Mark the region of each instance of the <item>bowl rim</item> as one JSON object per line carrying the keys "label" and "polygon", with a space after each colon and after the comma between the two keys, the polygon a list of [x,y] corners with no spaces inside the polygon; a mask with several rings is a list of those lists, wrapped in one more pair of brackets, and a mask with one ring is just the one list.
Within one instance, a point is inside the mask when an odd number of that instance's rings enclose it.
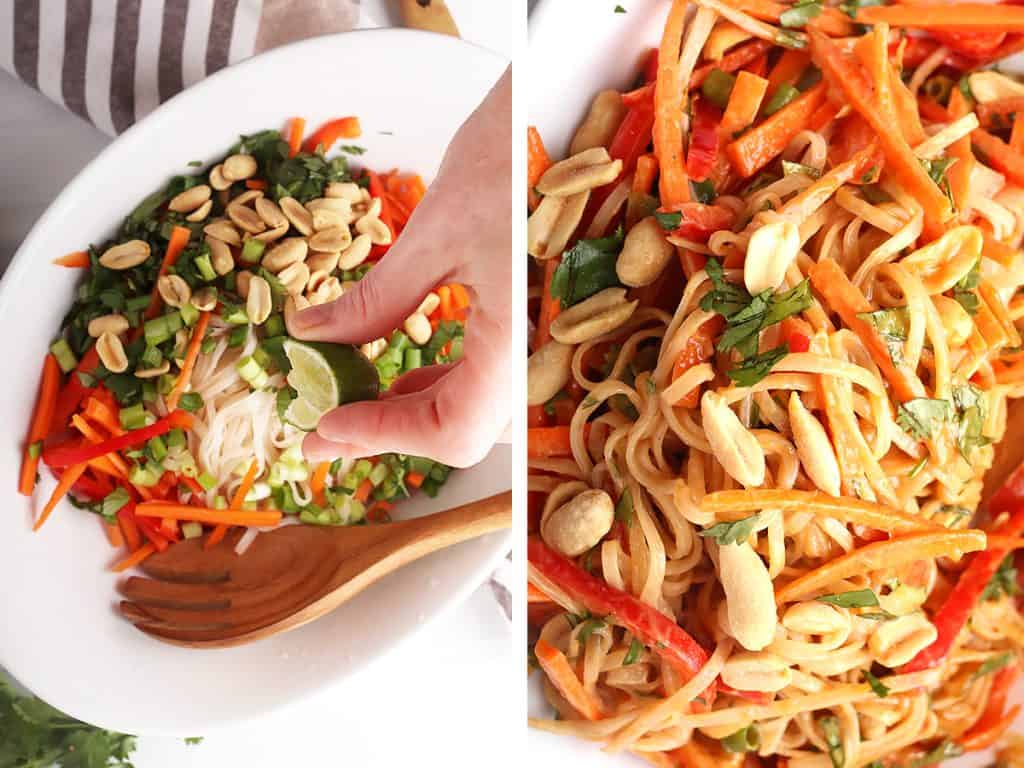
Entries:
{"label": "bowl rim", "polygon": [[[223,68],[176,94],[109,141],[61,190],[34,223],[16,250],[0,281],[0,316],[7,312],[18,282],[29,277],[40,260],[30,260],[46,230],[59,222],[76,200],[97,185],[93,177],[109,164],[111,157],[153,126],[180,110],[225,79],[238,77],[250,69],[265,66],[277,59],[292,56],[297,49],[339,46],[356,37],[379,38],[378,46],[400,46],[404,41],[413,40],[433,46],[471,50],[494,63],[508,63],[507,58],[489,48],[458,38],[406,28],[382,27],[321,35],[292,42],[252,56]],[[418,634],[446,617],[484,583],[514,545],[514,528],[482,537],[494,541],[493,550],[478,567],[450,588],[445,599],[431,612],[393,636],[389,644],[378,645],[376,652],[362,656],[360,662],[335,673],[326,673],[304,688],[299,696],[279,699],[252,712],[229,713],[204,726],[205,731],[211,733],[267,717],[327,693],[364,674],[392,653],[400,650]],[[15,667],[4,666],[17,682],[44,700],[60,701],[60,687],[33,669],[19,670]],[[88,719],[100,727],[146,735],[179,736],[178,730],[148,725],[125,728],[131,723],[111,723],[102,716]],[[161,171],[153,186],[170,176],[171,171]],[[218,649],[197,651],[210,654],[224,652]],[[73,706],[68,714],[78,717]]]}

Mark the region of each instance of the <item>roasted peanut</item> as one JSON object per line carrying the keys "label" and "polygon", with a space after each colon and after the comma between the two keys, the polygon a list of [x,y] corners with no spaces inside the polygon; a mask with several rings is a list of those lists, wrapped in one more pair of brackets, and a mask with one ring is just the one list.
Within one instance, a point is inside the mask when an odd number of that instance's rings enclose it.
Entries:
{"label": "roasted peanut", "polygon": [[654,282],[675,255],[675,247],[666,240],[665,233],[655,217],[650,216],[637,223],[628,233],[616,263],[616,272],[621,282],[632,287],[646,286]]}
{"label": "roasted peanut", "polygon": [[142,240],[132,240],[121,244],[110,247],[100,256],[99,261],[104,267],[114,270],[126,270],[139,265],[146,261],[150,255],[150,247],[148,243]]}
{"label": "roasted peanut", "polygon": [[542,405],[556,395],[570,380],[572,358],[575,348],[552,339],[531,355],[528,360],[528,405]]}
{"label": "roasted peanut", "polygon": [[839,464],[832,444],[824,427],[818,419],[806,409],[798,393],[794,391],[790,397],[788,408],[790,423],[797,452],[806,473],[818,488],[833,496],[840,496],[841,478]]}
{"label": "roasted peanut", "polygon": [[100,361],[106,369],[114,373],[122,373],[128,368],[128,362],[123,345],[118,336],[108,331],[101,334],[96,343],[96,350]]}
{"label": "roasted peanut", "polygon": [[773,585],[767,567],[748,542],[719,546],[719,575],[726,597],[726,604],[730,630],[738,642],[747,650],[760,651],[771,643],[775,634],[777,623]]}
{"label": "roasted peanut", "polygon": [[184,191],[175,196],[168,204],[168,209],[175,212],[184,213],[190,213],[196,210],[205,204],[211,198],[211,189],[208,185],[200,184]]}
{"label": "roasted peanut", "polygon": [[768,223],[756,229],[749,241],[744,266],[744,281],[748,292],[753,295],[768,289],[775,290],[782,284],[789,266],[795,259],[800,249],[799,229],[791,221],[783,219]]}
{"label": "roasted peanut", "polygon": [[622,160],[613,160],[603,146],[586,150],[554,164],[545,172],[536,185],[537,191],[544,195],[568,196],[599,187],[614,181],[622,170]]}
{"label": "roasted peanut", "polygon": [[614,90],[604,90],[597,94],[584,121],[580,124],[570,145],[570,155],[576,155],[585,150],[598,147],[608,148],[626,113],[621,94]]}
{"label": "roasted peanut", "polygon": [[607,288],[566,310],[560,313],[552,323],[550,328],[552,336],[563,344],[579,344],[609,332],[623,325],[634,312],[638,304],[637,300],[630,301],[626,300],[626,291],[622,288]]}
{"label": "roasted peanut", "polygon": [[123,315],[117,314],[110,314],[97,317],[90,321],[87,328],[89,335],[94,338],[98,338],[107,332],[117,335],[123,333],[129,329],[129,322]]}
{"label": "roasted peanut", "polygon": [[764,483],[766,465],[764,453],[755,436],[746,428],[721,396],[710,390],[704,393],[701,400],[702,425],[706,436],[723,469],[738,482],[749,487],[757,487]]}
{"label": "roasted peanut", "polygon": [[785,660],[776,654],[768,652],[759,653],[739,653],[730,657],[722,669],[721,677],[726,684],[737,690],[767,692],[777,692],[788,686],[792,680],[792,671]]}
{"label": "roasted peanut", "polygon": [[157,282],[157,289],[161,298],[167,306],[179,308],[188,303],[191,297],[192,293],[191,289],[182,277],[176,275],[164,275],[159,278]]}
{"label": "roasted peanut", "polygon": [[937,628],[921,613],[914,613],[888,621],[880,622],[868,639],[868,646],[877,661],[884,666],[894,668],[907,663],[920,651],[932,644],[938,636]]}
{"label": "roasted peanut", "polygon": [[589,489],[577,495],[569,501],[553,510],[542,519],[540,529],[541,537],[548,545],[567,556],[576,557],[596,545],[610,529],[614,518],[614,504],[610,496],[603,490]]}

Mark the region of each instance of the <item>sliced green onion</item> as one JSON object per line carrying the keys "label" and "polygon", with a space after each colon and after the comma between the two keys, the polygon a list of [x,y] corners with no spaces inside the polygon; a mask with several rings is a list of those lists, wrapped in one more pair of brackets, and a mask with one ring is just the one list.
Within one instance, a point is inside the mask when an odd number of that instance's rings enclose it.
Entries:
{"label": "sliced green onion", "polygon": [[238,306],[225,304],[222,316],[225,322],[234,325],[249,325],[249,319],[244,306]]}
{"label": "sliced green onion", "polygon": [[101,502],[100,511],[101,516],[109,520],[113,518],[119,510],[131,501],[130,495],[124,488],[118,487],[107,495]]}
{"label": "sliced green onion", "polygon": [[159,435],[147,441],[147,446],[148,452],[152,459],[157,462],[162,462],[169,452],[165,442]]}
{"label": "sliced green onion", "polygon": [[43,441],[36,441],[28,445],[28,453],[30,458],[35,459],[40,457],[43,444]]}
{"label": "sliced green onion", "polygon": [[127,430],[132,430],[141,428],[145,426],[148,413],[140,402],[139,403],[132,406],[120,409],[119,414],[119,420],[122,427]]}
{"label": "sliced green onion", "polygon": [[144,467],[135,463],[129,473],[129,481],[134,485],[141,487],[153,487],[158,483],[163,473],[162,467],[155,467],[148,465]]}
{"label": "sliced green onion", "polygon": [[146,368],[158,368],[163,361],[163,355],[157,347],[147,347],[140,359],[141,364]]}
{"label": "sliced green onion", "polygon": [[146,379],[142,383],[142,393],[141,397],[143,402],[149,404],[153,403],[156,399],[157,395],[157,387],[154,381]]}
{"label": "sliced green onion", "polygon": [[166,443],[169,448],[183,448],[186,446],[187,442],[185,434],[183,430],[179,428],[175,428],[166,434]]}
{"label": "sliced green onion", "polygon": [[405,349],[411,345],[411,341],[407,335],[400,331],[396,331],[393,335],[389,343],[389,349],[404,352]]}
{"label": "sliced green onion", "polygon": [[404,351],[403,369],[407,371],[422,367],[422,350],[418,348],[411,348]]}
{"label": "sliced green onion", "polygon": [[243,380],[244,380],[254,389],[261,389],[267,385],[269,377],[266,371],[256,360],[251,354],[239,360],[236,364],[236,370]]}
{"label": "sliced green onion", "polygon": [[247,263],[254,264],[260,261],[263,255],[265,248],[265,242],[253,239],[247,239],[244,244],[241,255],[241,260]]}
{"label": "sliced green onion", "polygon": [[204,472],[197,477],[197,481],[203,489],[208,491],[214,488],[217,484],[217,479],[208,472]]}
{"label": "sliced green onion", "polygon": [[784,107],[799,96],[800,92],[792,85],[787,83],[783,83],[778,87],[764,107],[763,112],[764,116],[770,116]]}
{"label": "sliced green onion", "polygon": [[253,351],[252,357],[261,367],[268,368],[272,363],[272,357],[261,347],[259,347]]}
{"label": "sliced green onion", "polygon": [[228,503],[225,497],[221,495],[217,495],[214,500],[213,507],[215,509],[222,510],[228,508]]}
{"label": "sliced green onion", "polygon": [[189,412],[195,412],[202,408],[204,404],[202,397],[198,392],[190,392],[182,395],[179,401],[179,408]]}
{"label": "sliced green onion", "polygon": [[235,348],[243,346],[248,336],[249,330],[248,325],[239,325],[231,330],[228,337],[228,347]]}
{"label": "sliced green onion", "polygon": [[179,310],[182,320],[186,326],[191,327],[198,321],[200,314],[200,310],[190,303],[186,303],[181,306]]}
{"label": "sliced green onion", "polygon": [[182,534],[185,539],[191,539],[200,538],[203,533],[203,527],[201,523],[193,521],[182,523],[181,530]]}
{"label": "sliced green onion", "polygon": [[194,259],[194,263],[201,277],[206,281],[212,281],[216,279],[217,275],[212,265],[211,257],[208,253],[204,253]]}
{"label": "sliced green onion", "polygon": [[416,472],[425,476],[429,475],[436,463],[431,459],[420,457],[408,457],[408,471]]}
{"label": "sliced green onion", "polygon": [[720,740],[722,747],[727,751],[733,753],[742,753],[754,751],[758,749],[760,745],[760,741],[759,732],[756,725],[752,724]]}
{"label": "sliced green onion", "polygon": [[78,362],[76,357],[67,341],[63,338],[61,338],[51,344],[50,349],[62,371],[68,373],[74,370]]}
{"label": "sliced green onion", "polygon": [[715,67],[707,76],[701,85],[701,92],[704,97],[721,109],[726,109],[736,78],[731,74]]}
{"label": "sliced green onion", "polygon": [[176,311],[147,321],[143,327],[147,346],[157,346],[172,338],[178,330],[184,327],[181,312]]}
{"label": "sliced green onion", "polygon": [[788,28],[797,28],[804,27],[811,20],[815,18],[822,13],[823,5],[821,2],[814,0],[799,0],[794,6],[782,12],[778,18],[782,26]]}
{"label": "sliced green onion", "polygon": [[269,316],[267,320],[264,324],[264,328],[267,338],[281,336],[286,334],[286,327],[282,315],[276,313]]}
{"label": "sliced green onion", "polygon": [[200,350],[202,354],[208,354],[212,352],[216,345],[216,338],[208,337],[203,339],[200,346]]}

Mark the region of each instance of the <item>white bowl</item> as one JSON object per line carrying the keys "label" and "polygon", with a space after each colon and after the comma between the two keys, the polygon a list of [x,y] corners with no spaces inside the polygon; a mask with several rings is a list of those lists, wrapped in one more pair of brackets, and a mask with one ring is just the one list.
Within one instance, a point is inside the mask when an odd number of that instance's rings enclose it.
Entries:
{"label": "white bowl", "polygon": [[[537,127],[553,160],[565,157],[572,137],[597,92],[608,87],[628,91],[640,70],[642,57],[650,49],[658,46],[670,4],[664,0],[623,0],[624,14],[612,13],[610,4],[593,5],[584,1],[540,0],[529,19],[530,63],[529,123]],[[606,754],[590,743],[531,730],[530,737],[531,758],[539,764],[587,765],[593,768],[640,764],[637,759]],[[539,686],[539,676],[533,675],[529,695],[530,715],[548,718],[551,714]],[[974,768],[991,762],[990,753],[979,753],[944,763],[951,768]],[[1003,70],[1024,72],[1024,56],[1016,56],[1004,63]],[[1017,730],[1024,728],[1023,715],[1016,725]],[[1024,699],[1024,691],[1019,690],[1016,697]]]}
{"label": "white bowl", "polygon": [[[498,78],[507,64],[494,54],[455,39],[390,28],[317,38],[278,49],[220,72],[171,100],[122,136],[85,168],[50,207],[21,246],[0,287],[0,323],[9,330],[5,367],[10,372],[0,410],[7,437],[0,446],[0,488],[8,489],[0,530],[0,664],[45,700],[77,717],[111,729],[134,733],[196,734],[263,713],[332,684],[388,652],[427,621],[436,619],[480,585],[511,545],[511,534],[494,534],[431,556],[384,580],[332,614],[299,630],[239,648],[220,651],[181,650],[148,638],[114,613],[116,576],[106,569],[114,557],[94,516],[63,503],[40,533],[30,532],[31,505],[15,492],[23,437],[36,391],[41,362],[71,301],[79,273],[50,265],[50,259],[109,237],[135,204],[195,160],[215,160],[243,133],[281,127],[290,116],[303,116],[312,128],[334,116],[359,115],[365,134],[357,141],[369,150],[359,161],[377,169],[402,168],[433,178],[451,136]],[[424,514],[507,489],[512,453],[501,445],[479,466],[454,474],[438,499],[418,498],[399,507],[400,516]],[[53,485],[47,481],[37,494],[36,506]],[[425,663],[430,663],[430,648],[421,648]]]}

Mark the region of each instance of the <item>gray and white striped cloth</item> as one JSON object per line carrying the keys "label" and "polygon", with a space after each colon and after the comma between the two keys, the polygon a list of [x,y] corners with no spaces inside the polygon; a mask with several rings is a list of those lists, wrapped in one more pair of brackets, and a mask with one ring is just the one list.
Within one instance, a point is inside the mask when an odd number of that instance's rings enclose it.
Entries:
{"label": "gray and white striped cloth", "polygon": [[118,134],[176,93],[221,68],[257,53],[298,39],[353,29],[360,20],[359,0],[0,0],[0,67],[109,134]]}

